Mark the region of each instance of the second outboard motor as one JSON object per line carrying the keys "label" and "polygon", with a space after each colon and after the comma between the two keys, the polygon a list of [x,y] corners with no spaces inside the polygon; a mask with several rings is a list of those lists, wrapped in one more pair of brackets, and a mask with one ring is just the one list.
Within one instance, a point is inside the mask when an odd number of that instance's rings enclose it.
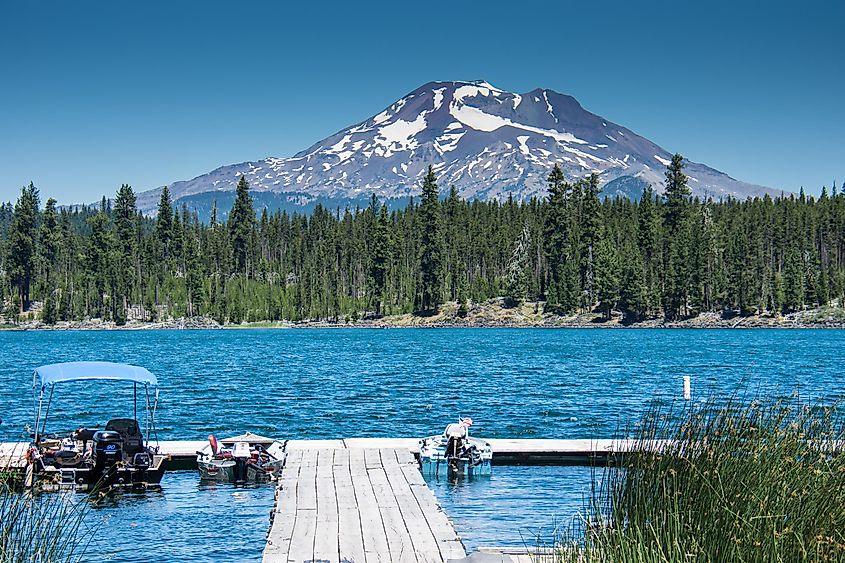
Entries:
{"label": "second outboard motor", "polygon": [[468,434],[466,426],[460,422],[456,424],[449,424],[445,429],[444,433],[448,440],[447,445],[446,458],[456,458],[461,456],[464,448],[464,441]]}
{"label": "second outboard motor", "polygon": [[471,418],[463,418],[457,423],[449,424],[445,429],[444,434],[447,439],[447,444],[445,456],[447,460],[450,473],[459,474],[463,474],[462,465],[466,460],[466,444],[468,440],[469,434],[468,428],[473,424]]}
{"label": "second outboard motor", "polygon": [[247,479],[247,465],[251,458],[251,455],[249,443],[245,442],[235,442],[233,450],[233,457],[235,462],[234,471],[234,483],[244,483]]}
{"label": "second outboard motor", "polygon": [[104,430],[96,432],[93,436],[95,462],[92,483],[102,482],[104,484],[111,485],[116,481],[117,465],[123,459],[123,440],[119,433],[115,431]]}

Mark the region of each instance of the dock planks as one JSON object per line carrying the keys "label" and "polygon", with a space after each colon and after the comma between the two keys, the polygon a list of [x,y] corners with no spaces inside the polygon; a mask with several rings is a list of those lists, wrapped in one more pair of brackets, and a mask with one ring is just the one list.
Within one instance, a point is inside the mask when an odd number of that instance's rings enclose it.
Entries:
{"label": "dock planks", "polygon": [[299,563],[308,561],[360,563],[403,562],[434,563],[465,557],[465,550],[455,530],[423,479],[413,455],[407,447],[389,448],[327,448],[304,450],[290,449],[280,480],[272,521],[263,558],[266,563],[286,562]]}

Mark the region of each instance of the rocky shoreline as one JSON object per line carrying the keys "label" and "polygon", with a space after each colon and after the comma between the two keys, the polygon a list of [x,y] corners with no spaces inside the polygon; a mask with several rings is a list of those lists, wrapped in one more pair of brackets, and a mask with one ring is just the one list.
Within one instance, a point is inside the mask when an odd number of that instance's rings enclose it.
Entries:
{"label": "rocky shoreline", "polygon": [[703,313],[695,317],[669,323],[659,318],[647,319],[634,323],[626,323],[618,313],[608,321],[595,314],[585,314],[566,316],[543,312],[543,303],[524,303],[515,307],[506,307],[500,298],[482,303],[474,304],[461,310],[455,302],[445,303],[436,314],[426,316],[409,314],[333,322],[324,320],[264,322],[222,325],[208,317],[180,318],[156,322],[148,322],[133,320],[121,325],[99,319],[80,321],[64,321],[51,325],[35,320],[0,327],[4,330],[162,330],[280,328],[519,328],[610,328],[619,329],[632,328],[741,329],[764,328],[845,328],[845,309],[838,307],[827,307],[778,316],[759,315],[740,316],[731,312],[719,313]]}
{"label": "rocky shoreline", "polygon": [[378,328],[399,328],[406,327],[429,328],[548,328],[635,329],[651,328],[658,329],[725,329],[780,328],[784,329],[817,328],[845,328],[845,309],[834,307],[809,310],[782,316],[757,315],[741,316],[729,312],[722,314],[709,312],[678,321],[668,322],[661,318],[654,318],[632,323],[624,322],[621,314],[614,314],[609,321],[596,314],[583,314],[567,316],[542,312],[542,304],[528,303],[513,308],[505,307],[500,299],[470,306],[461,315],[454,303],[446,303],[436,315],[426,316],[407,314],[374,319],[367,319],[346,323],[307,322],[293,325],[312,327],[346,326]]}
{"label": "rocky shoreline", "polygon": [[58,331],[75,330],[133,330],[192,329],[219,329],[224,327],[212,319],[201,317],[194,318],[179,318],[156,322],[134,321],[129,321],[125,324],[119,325],[112,321],[105,321],[101,319],[90,319],[82,321],[60,321],[53,325],[48,325],[39,320],[26,321],[12,325],[1,325],[0,330],[19,330],[23,331],[38,330],[54,330]]}

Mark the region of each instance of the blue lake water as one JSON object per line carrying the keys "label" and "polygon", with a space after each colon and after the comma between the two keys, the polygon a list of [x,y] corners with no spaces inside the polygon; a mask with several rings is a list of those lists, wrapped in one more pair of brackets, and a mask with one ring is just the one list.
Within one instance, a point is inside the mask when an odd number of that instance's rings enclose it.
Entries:
{"label": "blue lake water", "polygon": [[260,561],[269,524],[269,517],[274,501],[274,490],[272,486],[235,487],[229,484],[202,484],[195,471],[175,471],[166,474],[159,489],[136,493],[122,492],[114,493],[90,507],[86,515],[85,525],[94,529],[91,542],[85,553],[86,561],[147,562],[154,558],[166,561]]}
{"label": "blue lake water", "polygon": [[[33,418],[32,370],[40,364],[77,360],[106,360],[144,365],[159,377],[161,392],[157,422],[160,439],[203,439],[210,433],[225,435],[247,430],[280,438],[324,438],[366,436],[420,436],[439,432],[444,424],[460,415],[473,417],[475,435],[487,437],[560,438],[613,437],[656,401],[664,403],[679,399],[683,374],[692,376],[694,400],[711,393],[725,397],[738,392],[787,397],[797,390],[805,400],[840,401],[845,391],[845,330],[803,330],[389,329],[313,329],[299,330],[84,332],[0,332],[0,441],[20,439]],[[260,558],[273,489],[201,488],[193,473],[167,474],[159,492],[117,498],[113,506],[94,509],[91,514],[108,518],[112,552],[95,543],[93,552],[122,561],[121,549],[131,549],[132,534],[169,535],[159,553],[175,560],[218,560],[234,536],[244,543],[235,559]],[[468,546],[496,544],[522,545],[552,534],[554,527],[577,511],[589,479],[589,468],[496,468],[490,481],[431,484]],[[57,388],[47,430],[69,430],[78,426],[103,424],[110,418],[131,414],[132,388],[115,384],[70,383]]]}

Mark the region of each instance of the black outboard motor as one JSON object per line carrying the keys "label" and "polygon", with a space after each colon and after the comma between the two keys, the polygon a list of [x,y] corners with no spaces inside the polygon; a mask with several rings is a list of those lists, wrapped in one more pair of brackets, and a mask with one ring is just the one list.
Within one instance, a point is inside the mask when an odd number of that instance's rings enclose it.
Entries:
{"label": "black outboard motor", "polygon": [[117,469],[117,464],[123,460],[123,440],[119,432],[107,430],[96,432],[93,436],[95,463],[94,470],[92,476],[92,483],[100,482],[105,485],[113,485],[116,479]]}
{"label": "black outboard motor", "polygon": [[234,482],[237,484],[246,483],[248,476],[248,464],[251,458],[251,453],[249,444],[246,442],[235,442],[233,450],[233,458],[235,462],[234,471]]}

